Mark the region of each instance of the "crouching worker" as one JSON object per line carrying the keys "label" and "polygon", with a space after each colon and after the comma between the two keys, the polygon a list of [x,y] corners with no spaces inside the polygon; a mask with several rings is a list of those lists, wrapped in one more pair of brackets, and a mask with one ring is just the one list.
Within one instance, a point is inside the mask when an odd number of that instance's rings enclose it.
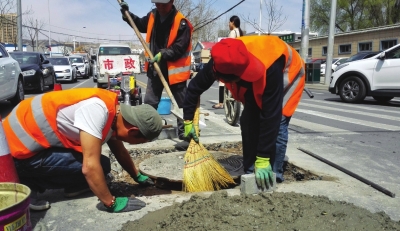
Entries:
{"label": "crouching worker", "polygon": [[102,145],[106,142],[120,164],[130,175],[137,182],[142,185],[153,185],[151,179],[139,173],[122,141],[134,144],[149,142],[158,136],[162,129],[162,121],[156,110],[148,105],[133,106],[118,104],[116,93],[101,89],[91,88],[89,89],[76,89],[50,92],[27,99],[18,104],[4,120],[3,124],[6,136],[16,167],[20,181],[32,189],[30,208],[34,210],[44,210],[50,207],[49,202],[37,199],[37,193],[43,192],[47,189],[64,189],[64,196],[72,197],[91,190],[110,212],[123,212],[137,210],[145,207],[145,203],[137,199],[125,197],[114,197],[108,189],[107,180],[110,176],[110,161],[108,157],[101,155]]}
{"label": "crouching worker", "polygon": [[198,140],[194,132],[192,122],[199,95],[211,87],[215,80],[222,81],[231,92],[234,98],[245,105],[240,120],[243,150],[243,162],[245,174],[255,172],[256,180],[259,187],[263,189],[268,188],[273,180],[273,163],[275,157],[277,137],[283,112],[293,113],[297,106],[301,97],[304,85],[304,63],[296,51],[276,36],[245,36],[234,39],[224,39],[214,45],[211,51],[211,58],[207,65],[191,81],[188,87],[183,108],[184,112],[185,136]]}

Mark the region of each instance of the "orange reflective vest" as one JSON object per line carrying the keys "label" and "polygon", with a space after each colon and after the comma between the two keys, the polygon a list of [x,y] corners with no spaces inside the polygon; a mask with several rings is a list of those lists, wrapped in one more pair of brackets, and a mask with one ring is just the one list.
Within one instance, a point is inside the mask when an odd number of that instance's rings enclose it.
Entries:
{"label": "orange reflective vest", "polygon": [[[191,57],[191,53],[192,46],[190,42],[184,55],[180,58],[174,61],[167,61],[168,72],[168,76],[169,84],[171,85],[182,82],[187,81],[190,77]],[[193,27],[189,21],[184,17],[182,13],[178,11],[174,19],[170,32],[167,45],[167,48],[171,46],[177,38],[178,32],[180,25],[181,20],[185,19],[187,23],[190,28],[190,38],[193,32]],[[150,44],[152,34],[155,20],[154,12],[151,12],[150,15],[147,27],[146,43]],[[145,71],[147,72],[149,63],[146,61],[145,64]],[[145,51],[146,60],[149,58],[149,55]]]}
{"label": "orange reflective vest", "polygon": [[111,127],[116,113],[117,95],[114,93],[103,89],[93,88],[83,89],[76,89],[60,91],[55,91],[39,95],[32,98],[26,99],[19,103],[5,119],[3,125],[10,150],[12,156],[18,159],[25,159],[33,156],[38,152],[51,147],[59,147],[70,148],[82,153],[81,144],[70,141],[58,131],[56,117],[59,109],[72,105],[86,99],[97,97],[104,101],[109,111],[108,119],[102,133],[102,137],[103,143]]}
{"label": "orange reflective vest", "polygon": [[[259,108],[262,108],[262,96],[267,83],[266,82],[266,71],[283,53],[286,59],[284,71],[284,91],[285,95],[283,99],[283,115],[288,117],[293,115],[296,108],[300,101],[305,83],[305,66],[303,61],[299,54],[293,48],[276,36],[246,36],[235,39],[242,40],[248,50],[264,64],[265,67],[264,76],[244,76],[242,79],[248,82],[252,82],[253,90],[255,99]],[[231,92],[233,97],[237,100],[244,103],[244,95],[247,89],[243,87],[238,88],[237,83],[229,83],[225,85]]]}

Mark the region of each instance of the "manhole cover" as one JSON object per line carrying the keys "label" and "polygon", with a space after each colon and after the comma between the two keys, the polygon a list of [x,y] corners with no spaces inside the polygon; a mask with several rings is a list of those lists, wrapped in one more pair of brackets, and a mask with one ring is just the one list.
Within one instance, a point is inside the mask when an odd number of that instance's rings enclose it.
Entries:
{"label": "manhole cover", "polygon": [[[159,154],[161,155],[154,156],[143,161],[139,165],[139,170],[144,174],[154,179],[160,178],[167,179],[172,182],[182,182],[183,180],[184,156],[186,152],[172,152],[174,153]],[[241,175],[243,174],[243,158],[242,156],[229,153],[225,152],[215,151],[209,151],[220,164],[229,172],[233,179],[237,179]]]}

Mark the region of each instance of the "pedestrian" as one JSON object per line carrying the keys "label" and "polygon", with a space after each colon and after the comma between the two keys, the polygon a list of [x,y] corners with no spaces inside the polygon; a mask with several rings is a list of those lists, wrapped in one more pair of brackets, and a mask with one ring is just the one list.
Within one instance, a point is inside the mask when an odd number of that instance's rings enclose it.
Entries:
{"label": "pedestrian", "polygon": [[[243,32],[240,27],[240,18],[237,16],[235,15],[231,17],[229,21],[229,26],[230,32],[228,36],[228,38],[236,38],[242,36],[243,36]],[[223,103],[224,99],[224,91],[225,85],[222,81],[218,81],[219,85],[219,103],[212,106],[212,108],[219,109],[223,109],[224,107]]]}
{"label": "pedestrian", "polygon": [[185,137],[195,137],[193,126],[193,119],[198,97],[211,86],[216,79],[225,83],[226,87],[230,90],[234,98],[245,105],[240,120],[243,150],[243,164],[245,173],[255,172],[257,184],[264,189],[272,182],[273,173],[272,166],[276,151],[276,143],[282,114],[289,115],[294,112],[300,100],[305,82],[304,62],[296,51],[276,36],[246,36],[235,39],[223,39],[215,45],[211,51],[211,59],[189,84],[183,109],[184,111]]}
{"label": "pedestrian", "polygon": [[[149,45],[151,52],[155,55],[151,62],[157,62],[163,75],[166,79],[173,95],[179,107],[182,108],[187,87],[187,81],[190,77],[191,57],[190,53],[192,48],[191,43],[193,28],[190,22],[186,19],[182,13],[178,11],[174,5],[174,0],[151,0],[157,7],[145,16],[141,18],[130,12],[129,13],[138,29],[142,33],[146,33],[146,41]],[[145,62],[145,69],[148,78],[146,94],[143,102],[152,106],[157,109],[162,93],[164,87],[153,65],[149,65],[149,62]],[[178,135],[179,139],[183,140],[184,129],[182,120],[177,119],[178,131]],[[129,11],[129,7],[126,2],[121,2],[120,6],[124,21],[128,22],[124,15],[125,11]],[[144,54],[148,57],[148,53]]]}
{"label": "pedestrian", "polygon": [[148,105],[131,106],[123,104],[118,105],[117,94],[104,89],[90,88],[86,89],[80,88],[46,93],[21,101],[3,121],[5,133],[11,153],[13,157],[19,178],[21,183],[27,185],[32,190],[30,208],[34,210],[44,210],[50,207],[49,202],[38,199],[38,193],[42,193],[47,189],[64,189],[64,197],[73,197],[91,190],[107,208],[111,212],[122,212],[136,210],[143,208],[145,203],[137,199],[125,197],[114,197],[110,192],[107,186],[107,179],[110,180],[110,172],[111,168],[109,158],[101,154],[102,144],[106,142],[118,162],[136,182],[142,185],[154,185],[150,178],[141,174],[136,168],[129,154],[122,141],[135,144],[151,141],[159,135],[162,129],[162,119],[154,108]]}

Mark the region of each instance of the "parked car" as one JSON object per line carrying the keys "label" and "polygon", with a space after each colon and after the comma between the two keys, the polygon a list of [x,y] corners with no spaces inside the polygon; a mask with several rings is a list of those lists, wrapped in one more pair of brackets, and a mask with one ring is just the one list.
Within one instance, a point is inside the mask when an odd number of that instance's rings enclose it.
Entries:
{"label": "parked car", "polygon": [[[332,73],[333,73],[336,67],[341,64],[345,62],[349,58],[347,57],[339,57],[341,58],[336,58],[332,59]],[[326,63],[325,61],[325,63],[321,64],[321,69],[320,73],[321,75],[325,75]]]}
{"label": "parked car", "polygon": [[77,68],[77,75],[78,77],[82,77],[86,79],[89,78],[88,65],[85,65],[85,62],[83,57],[79,55],[73,55],[75,56],[70,56],[68,57],[73,66],[76,66]]}
{"label": "parked car", "polygon": [[324,64],[326,61],[326,59],[320,58],[314,58],[312,59],[308,59],[307,58],[306,63],[317,63]]}
{"label": "parked car", "polygon": [[13,105],[17,105],[21,101],[24,99],[24,87],[23,81],[24,81],[22,73],[18,62],[12,58],[6,50],[3,45],[0,44],[0,100],[9,100]]}
{"label": "parked car", "polygon": [[347,62],[351,62],[363,59],[369,58],[374,56],[380,52],[360,52],[356,54],[347,59],[346,63]]}
{"label": "parked car", "polygon": [[75,66],[72,66],[72,64],[68,58],[69,57],[57,57],[55,58],[48,58],[51,64],[53,64],[56,77],[56,81],[64,81],[75,82],[77,81],[76,68]]}
{"label": "parked car", "polygon": [[359,103],[363,101],[366,96],[372,96],[375,100],[383,102],[389,101],[395,97],[400,97],[400,80],[399,76],[400,70],[400,44],[388,49],[374,56],[369,58],[351,62],[347,62],[337,67],[331,77],[329,91],[333,94],[338,94],[343,101],[349,103]]}
{"label": "parked car", "polygon": [[45,86],[48,86],[50,90],[54,89],[55,78],[54,67],[46,57],[45,55],[39,52],[13,52],[9,54],[19,63],[22,73],[24,77],[24,90],[35,90],[40,93],[43,93]]}

